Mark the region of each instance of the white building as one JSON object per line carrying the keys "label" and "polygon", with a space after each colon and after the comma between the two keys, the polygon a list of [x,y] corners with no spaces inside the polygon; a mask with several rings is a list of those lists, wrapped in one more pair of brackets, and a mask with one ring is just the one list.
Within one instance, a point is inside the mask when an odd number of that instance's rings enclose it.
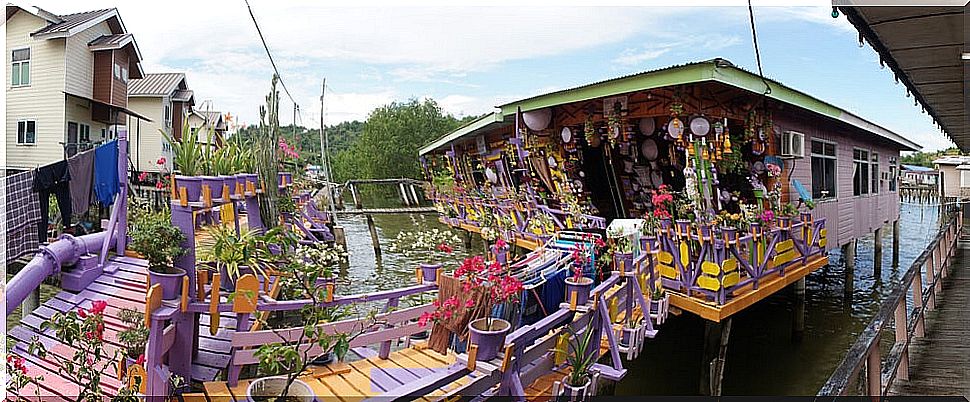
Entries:
{"label": "white building", "polygon": [[[181,141],[183,125],[194,104],[194,92],[188,88],[184,73],[149,73],[142,79],[132,80],[128,88],[129,108],[134,111],[150,118],[152,122],[130,117],[128,121],[130,143],[132,144],[131,156],[135,171],[146,172],[173,171],[171,145],[165,139],[160,130],[176,141]],[[156,163],[161,156],[167,161],[163,167]]]}

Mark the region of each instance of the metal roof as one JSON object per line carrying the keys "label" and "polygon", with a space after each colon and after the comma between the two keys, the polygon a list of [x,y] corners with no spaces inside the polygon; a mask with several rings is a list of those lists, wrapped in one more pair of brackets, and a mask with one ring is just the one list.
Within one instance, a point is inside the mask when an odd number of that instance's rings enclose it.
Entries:
{"label": "metal roof", "polygon": [[937,172],[933,168],[929,167],[914,165],[904,164],[900,164],[901,168],[904,170],[921,173]]}
{"label": "metal roof", "polygon": [[128,86],[128,95],[136,97],[142,96],[147,97],[153,97],[170,96],[177,90],[185,86],[185,73],[151,73],[140,79],[130,80]]}
{"label": "metal roof", "polygon": [[968,120],[966,99],[970,95],[965,80],[970,70],[962,55],[969,53],[964,30],[964,1],[948,6],[899,6],[895,7],[851,6],[859,1],[842,0],[838,8],[856,28],[864,40],[878,53],[880,60],[892,70],[897,80],[903,83],[914,98],[958,147],[965,151],[970,151],[970,124]]}
{"label": "metal roof", "polygon": [[106,9],[82,12],[64,15],[56,15],[62,21],[58,23],[53,23],[33,33],[34,36],[40,36],[58,34],[71,34],[71,30],[100,19],[109,17],[112,15],[117,15],[117,8]]}
{"label": "metal roof", "polygon": [[175,101],[187,102],[191,101],[194,97],[194,91],[186,89],[177,89],[172,95],[172,100]]}
{"label": "metal roof", "polygon": [[[500,110],[497,114],[502,117],[513,116],[518,110],[527,111],[621,94],[664,87],[704,82],[717,82],[758,94],[764,93],[765,85],[760,76],[735,66],[729,60],[719,58],[669,67],[629,75],[597,82],[528,98],[499,106]],[[919,150],[921,146],[889,130],[821,100],[785,86],[776,80],[767,79],[772,91],[767,97],[785,103],[790,104],[856,127],[898,144],[905,150]],[[461,137],[481,132],[490,126],[486,123],[476,127],[470,127],[480,119],[442,137],[420,150],[421,155]]]}
{"label": "metal roof", "polygon": [[941,158],[934,160],[933,163],[939,165],[958,165],[970,163],[970,156],[950,155],[952,156],[945,156]]}
{"label": "metal roof", "polygon": [[447,134],[440,137],[431,143],[419,149],[419,155],[423,155],[439,148],[454,140],[475,132],[486,132],[503,126],[509,124],[504,122],[504,116],[499,112],[494,112],[485,115],[462,126]]}
{"label": "metal roof", "polygon": [[103,35],[89,43],[89,49],[94,50],[106,50],[119,49],[127,45],[133,41],[133,35],[129,33],[125,33],[123,34]]}

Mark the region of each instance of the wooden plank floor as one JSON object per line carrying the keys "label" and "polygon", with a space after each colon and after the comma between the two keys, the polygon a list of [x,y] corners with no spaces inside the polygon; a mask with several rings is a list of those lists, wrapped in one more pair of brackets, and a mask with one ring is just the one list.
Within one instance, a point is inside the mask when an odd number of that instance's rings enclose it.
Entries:
{"label": "wooden plank floor", "polygon": [[[17,342],[12,352],[27,359],[27,366],[33,375],[44,375],[45,381],[40,385],[42,400],[57,399],[77,394],[77,385],[70,379],[59,378],[54,362],[27,355],[27,345],[35,336],[53,352],[68,356],[74,353],[72,348],[59,342],[51,330],[41,331],[40,325],[55,313],[91,307],[91,301],[102,300],[109,302],[105,312],[105,332],[106,348],[109,354],[122,347],[117,338],[119,332],[126,327],[118,317],[121,308],[129,308],[144,312],[145,288],[147,268],[144,260],[128,257],[113,257],[108,260],[109,270],[117,268],[116,272],[101,274],[90,286],[80,293],[61,291],[22,320],[20,324],[8,332],[7,336]],[[223,316],[219,323],[220,330],[214,337],[208,333],[209,315],[204,313],[199,320],[204,324],[200,332],[199,342],[200,350],[192,369],[192,379],[196,381],[211,381],[228,366],[230,345],[228,331],[236,326],[235,319],[230,316]],[[108,395],[115,395],[119,386],[117,379],[109,375],[103,377],[104,389]],[[34,388],[29,388],[22,391],[25,397],[34,397]]]}
{"label": "wooden plank floor", "polygon": [[943,292],[937,299],[937,308],[927,314],[925,325],[925,337],[913,339],[910,349],[909,381],[896,380],[890,391],[890,395],[942,395],[970,397],[970,244],[962,243],[958,248],[950,274],[944,281]]}
{"label": "wooden plank floor", "polygon": [[[388,360],[370,356],[347,362],[337,362],[324,366],[312,366],[308,374],[301,377],[313,390],[318,398],[343,402],[360,401],[367,398],[378,396],[403,385],[444,369],[456,362],[456,356],[452,353],[441,355],[433,351],[418,347],[409,347],[391,353]],[[251,380],[241,380],[236,387],[229,387],[225,382],[213,381],[204,383],[205,392],[211,402],[221,402],[246,401],[245,390]],[[470,380],[467,376],[454,383],[445,386],[431,394],[427,398],[443,395],[448,391]]]}

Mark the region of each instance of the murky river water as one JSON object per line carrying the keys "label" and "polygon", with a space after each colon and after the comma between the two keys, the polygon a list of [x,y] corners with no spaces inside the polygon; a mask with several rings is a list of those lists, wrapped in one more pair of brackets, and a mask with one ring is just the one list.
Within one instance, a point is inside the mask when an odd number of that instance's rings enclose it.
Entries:
{"label": "murky river water", "polygon": [[[811,274],[807,280],[805,331],[801,340],[793,338],[792,325],[794,295],[790,287],[734,316],[723,383],[723,394],[728,395],[814,395],[826,380],[874,313],[882,299],[891,292],[898,279],[921,252],[937,229],[938,208],[903,205],[900,219],[901,243],[899,267],[892,266],[892,235],[889,226],[884,232],[884,252],[881,276],[875,277],[872,263],[873,239],[871,235],[859,240],[856,265],[850,291],[846,292],[845,273],[841,251],[831,251],[829,265]],[[623,362],[629,370],[627,377],[616,386],[615,395],[698,395],[704,327],[704,321],[690,314],[681,314],[665,323],[657,337],[649,341],[637,362]],[[346,229],[351,264],[341,276],[348,279],[344,294],[397,288],[413,282],[415,262],[385,251],[377,264],[364,217],[342,217],[340,222]],[[383,247],[401,231],[425,227],[445,227],[432,215],[379,215],[374,218]],[[474,236],[473,253],[482,249],[478,236]]]}

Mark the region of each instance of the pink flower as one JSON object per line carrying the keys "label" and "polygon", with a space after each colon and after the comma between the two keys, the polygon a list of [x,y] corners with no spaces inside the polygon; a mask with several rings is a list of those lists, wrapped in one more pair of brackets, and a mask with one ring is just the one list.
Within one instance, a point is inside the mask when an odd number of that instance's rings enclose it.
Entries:
{"label": "pink flower", "polygon": [[425,327],[432,318],[432,313],[429,312],[425,312],[419,317],[418,322],[419,327]]}
{"label": "pink flower", "polygon": [[769,210],[767,210],[763,212],[761,216],[761,220],[766,223],[770,223],[774,221],[775,217],[773,211]]}
{"label": "pink flower", "polygon": [[92,302],[92,306],[90,310],[90,312],[94,313],[95,314],[102,314],[107,306],[107,302],[103,300],[97,300]]}
{"label": "pink flower", "polygon": [[156,183],[156,189],[163,189],[165,186],[165,184],[161,181],[160,181]]}
{"label": "pink flower", "polygon": [[465,302],[465,307],[467,308],[471,308],[475,306],[475,302],[472,300],[470,299]]}
{"label": "pink flower", "polygon": [[441,251],[447,254],[451,254],[453,252],[453,248],[445,243],[442,243],[437,246],[437,250]]}
{"label": "pink flower", "polygon": [[141,172],[138,177],[138,180],[142,182],[143,182],[148,178],[149,174],[148,172]]}
{"label": "pink flower", "polygon": [[505,249],[509,246],[508,245],[504,239],[500,238],[499,238],[496,240],[495,247],[501,250]]}
{"label": "pink flower", "polygon": [[86,319],[87,317],[87,313],[83,308],[79,308],[77,313],[80,318],[82,319]]}
{"label": "pink flower", "polygon": [[142,365],[145,363],[146,359],[144,354],[140,354],[138,358],[135,362],[135,364]]}
{"label": "pink flower", "polygon": [[163,165],[166,163],[167,159],[164,157],[160,157],[156,162],[157,165]]}

